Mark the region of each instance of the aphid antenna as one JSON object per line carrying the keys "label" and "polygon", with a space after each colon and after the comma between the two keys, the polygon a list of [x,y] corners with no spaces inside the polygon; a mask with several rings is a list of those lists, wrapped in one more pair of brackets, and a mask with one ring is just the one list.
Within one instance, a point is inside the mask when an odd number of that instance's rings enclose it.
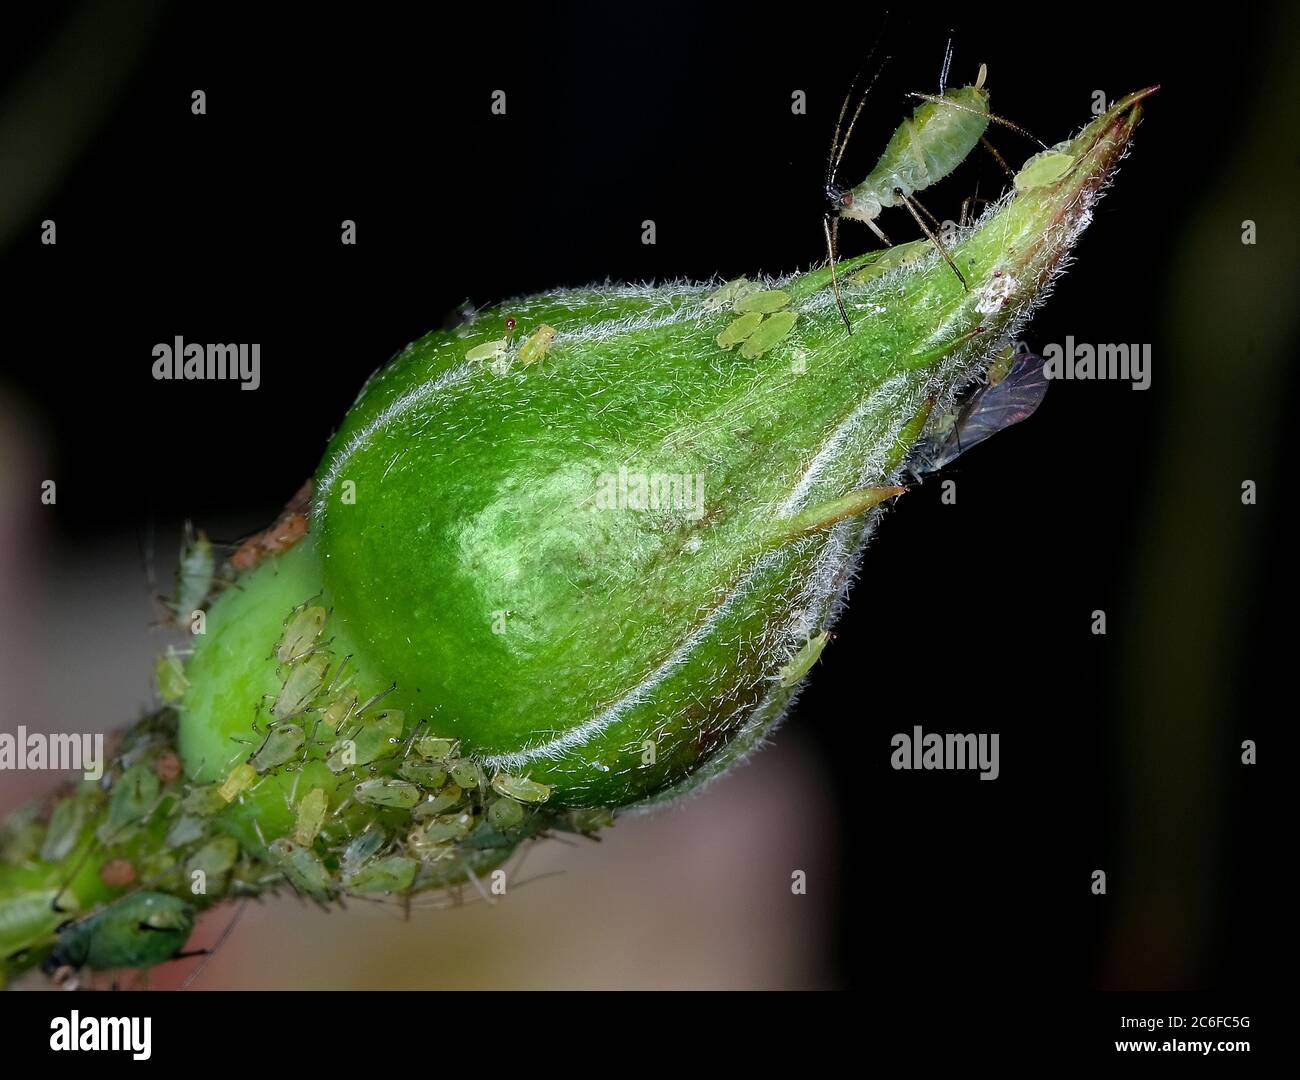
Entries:
{"label": "aphid antenna", "polygon": [[912,215],[917,224],[936,248],[962,284],[965,290],[969,292],[969,285],[964,276],[938,237],[925,222],[916,208],[914,201],[905,194],[901,188],[895,188],[894,194]]}

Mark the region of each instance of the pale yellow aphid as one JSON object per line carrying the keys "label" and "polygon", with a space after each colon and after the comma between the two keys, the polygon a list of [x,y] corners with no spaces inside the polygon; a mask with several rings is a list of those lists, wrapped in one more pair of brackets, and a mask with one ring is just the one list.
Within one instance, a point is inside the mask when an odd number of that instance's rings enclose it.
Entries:
{"label": "pale yellow aphid", "polygon": [[184,673],[184,662],[171,646],[165,653],[160,655],[156,663],[155,674],[159,694],[163,701],[171,704],[181,701],[190,683]]}
{"label": "pale yellow aphid", "polygon": [[257,779],[257,773],[253,766],[247,763],[242,763],[234,767],[218,789],[219,796],[227,803],[231,803]]}
{"label": "pale yellow aphid", "polygon": [[469,349],[465,355],[465,359],[470,362],[497,360],[505,356],[508,345],[508,339],[504,338],[484,343]]}
{"label": "pale yellow aphid", "polygon": [[314,788],[301,799],[297,810],[294,833],[294,839],[298,844],[308,847],[312,845],[323,824],[327,808],[327,797],[325,791],[320,787]]}
{"label": "pale yellow aphid", "polygon": [[541,360],[549,349],[557,333],[556,329],[544,323],[528,338],[520,348],[518,356],[520,363],[526,366]]}

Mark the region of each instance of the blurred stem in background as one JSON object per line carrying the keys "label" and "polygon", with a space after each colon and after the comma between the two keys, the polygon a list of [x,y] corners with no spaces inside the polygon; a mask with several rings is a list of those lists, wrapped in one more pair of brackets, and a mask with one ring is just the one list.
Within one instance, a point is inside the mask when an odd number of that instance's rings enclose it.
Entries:
{"label": "blurred stem in background", "polygon": [[[1245,642],[1269,641],[1267,627],[1246,636],[1233,631],[1251,622],[1251,589],[1267,582],[1264,568],[1252,563],[1264,553],[1271,505],[1279,501],[1276,460],[1260,450],[1281,445],[1287,365],[1297,331],[1297,209],[1294,162],[1295,101],[1300,100],[1300,69],[1293,58],[1300,22],[1293,7],[1274,9],[1271,54],[1263,56],[1259,98],[1243,114],[1237,139],[1231,131],[1207,133],[1206,147],[1220,147],[1215,158],[1189,145],[1185,174],[1202,193],[1194,212],[1172,232],[1179,244],[1165,296],[1160,350],[1168,373],[1166,423],[1142,472],[1154,480],[1130,589],[1133,618],[1121,654],[1128,659],[1122,741],[1129,755],[1121,859],[1109,891],[1120,900],[1103,982],[1117,988],[1159,989],[1202,986],[1211,962],[1201,942],[1232,939],[1231,930],[1216,935],[1214,923],[1225,917],[1224,847],[1232,842],[1227,806],[1241,762],[1241,738],[1257,736],[1238,714],[1234,682],[1247,661]],[[1249,479],[1257,484],[1261,506],[1242,506],[1241,485]],[[1242,243],[1244,221],[1257,223],[1256,245]]]}

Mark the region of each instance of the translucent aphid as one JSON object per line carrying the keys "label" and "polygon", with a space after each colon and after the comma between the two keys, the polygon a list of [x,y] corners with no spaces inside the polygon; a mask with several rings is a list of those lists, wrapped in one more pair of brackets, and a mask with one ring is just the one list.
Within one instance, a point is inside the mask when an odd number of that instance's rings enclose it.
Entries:
{"label": "translucent aphid", "polygon": [[146,968],[176,957],[191,934],[194,924],[194,908],[176,897],[155,892],[136,892],[123,897],[96,913],[61,928],[54,947],[43,966],[49,974],[62,969],[108,970],[118,968]]}
{"label": "translucent aphid", "polygon": [[357,893],[401,893],[411,888],[420,863],[415,859],[399,855],[391,855],[374,860],[354,874],[347,882],[348,888]]}
{"label": "translucent aphid", "polygon": [[321,830],[327,810],[328,800],[324,789],[317,787],[308,792],[299,802],[296,814],[293,838],[295,842],[305,847],[310,847]]}
{"label": "translucent aphid", "polygon": [[215,558],[213,546],[207,536],[201,531],[192,536],[188,524],[176,575],[176,593],[172,606],[173,613],[179,623],[187,621],[193,612],[202,608],[211,590],[215,573]]}
{"label": "translucent aphid", "polygon": [[233,802],[239,795],[253,784],[258,776],[252,764],[242,763],[233,768],[221,784],[218,790],[221,798],[228,804]]}
{"label": "translucent aphid", "polygon": [[359,699],[359,694],[354,688],[342,690],[321,712],[321,723],[333,729],[336,734],[340,731],[344,724],[355,712]]}
{"label": "translucent aphid", "polygon": [[224,809],[233,798],[227,799],[224,794],[224,785],[208,784],[194,787],[181,800],[182,809],[190,814],[205,817],[211,816]]}
{"label": "translucent aphid", "polygon": [[375,778],[359,782],[353,789],[354,796],[360,802],[377,806],[405,809],[412,809],[425,795],[418,786],[407,781],[387,778]]}
{"label": "translucent aphid", "polygon": [[756,286],[742,276],[728,282],[705,299],[703,303],[703,308],[706,313],[713,313],[731,305],[749,293],[755,290]]}
{"label": "translucent aphid", "polygon": [[340,772],[349,767],[369,764],[391,755],[396,752],[400,743],[404,722],[404,713],[399,710],[389,710],[372,717],[363,719],[355,731],[349,733],[332,747],[325,764],[334,772]]}
{"label": "translucent aphid", "polygon": [[75,797],[70,797],[60,801],[52,812],[39,853],[42,861],[53,863],[60,862],[70,854],[76,845],[87,820],[86,805],[84,801]]}
{"label": "translucent aphid", "polygon": [[808,639],[781,670],[778,677],[779,685],[783,688],[793,687],[813,666],[819,658],[830,636],[827,631],[820,631]]}
{"label": "translucent aphid", "polygon": [[763,320],[762,313],[755,311],[742,315],[734,320],[717,335],[716,342],[722,348],[729,349],[740,343],[750,336],[759,326]]}
{"label": "translucent aphid", "polygon": [[753,292],[739,298],[734,305],[734,310],[739,314],[755,312],[766,314],[778,311],[788,306],[790,302],[790,294],[784,290],[777,289]]}
{"label": "translucent aphid", "polygon": [[523,777],[498,772],[492,777],[491,786],[497,793],[520,802],[539,803],[547,801],[551,794],[551,789],[548,785]]}
{"label": "translucent aphid", "polygon": [[423,758],[434,761],[445,761],[453,755],[457,748],[457,742],[453,740],[431,736],[422,736],[414,741],[414,751]]}
{"label": "translucent aphid", "polygon": [[[937,471],[992,435],[1029,417],[1040,405],[1047,391],[1048,381],[1043,371],[1044,359],[1028,352],[1015,352],[1005,377],[978,388],[968,395],[957,411],[934,419],[925,437],[919,441],[909,464],[917,475]],[[994,376],[999,361],[995,361]]]}
{"label": "translucent aphid", "polygon": [[277,724],[269,729],[260,747],[252,756],[249,762],[258,773],[281,766],[300,754],[306,742],[305,730],[298,724],[285,723]]}
{"label": "translucent aphid", "polygon": [[[192,814],[181,814],[171,826],[165,838],[164,843],[167,848],[173,849],[187,846],[202,838],[207,833],[207,826],[202,817]],[[218,796],[218,801],[222,807],[226,804]]]}
{"label": "translucent aphid", "polygon": [[550,348],[557,333],[556,329],[544,323],[526,340],[520,348],[518,356],[520,363],[524,365],[529,365],[542,359]]}
{"label": "translucent aphid", "polygon": [[385,833],[381,829],[371,828],[364,831],[350,842],[344,850],[341,860],[341,870],[345,881],[349,881],[383,846],[386,840]]}
{"label": "translucent aphid", "polygon": [[325,607],[304,605],[294,609],[286,620],[283,635],[276,649],[276,657],[282,663],[291,663],[304,657],[313,649],[325,626],[328,618],[328,613]]}
{"label": "translucent aphid", "polygon": [[492,827],[499,830],[507,830],[516,826],[521,823],[524,817],[524,809],[521,803],[512,798],[503,798],[494,801],[487,809],[487,818]]}
{"label": "translucent aphid", "polygon": [[184,660],[172,647],[168,647],[167,651],[159,656],[155,664],[155,679],[159,695],[162,701],[169,704],[174,704],[181,701],[190,684],[184,673]]}
{"label": "translucent aphid", "polygon": [[106,820],[98,831],[101,840],[108,841],[122,838],[122,830],[140,820],[156,805],[160,790],[160,784],[152,769],[146,763],[137,763],[129,768],[114,781]]}
{"label": "translucent aphid", "polygon": [[192,854],[186,862],[185,871],[187,879],[193,881],[196,872],[202,872],[206,882],[205,887],[208,895],[218,895],[225,891],[226,877],[239,859],[239,843],[233,837],[221,836],[209,841]]}
{"label": "translucent aphid", "polygon": [[329,667],[329,657],[318,653],[307,657],[291,668],[271,708],[272,715],[279,720],[286,720],[301,713],[309,707],[322,685]]}
{"label": "translucent aphid", "polygon": [[508,339],[503,338],[498,340],[486,342],[472,348],[465,353],[465,358],[468,362],[491,361],[500,359],[505,356],[508,346]]}
{"label": "translucent aphid", "polygon": [[267,848],[273,860],[292,885],[300,891],[319,898],[330,893],[332,879],[322,860],[309,848],[298,844],[285,836],[274,840]]}
{"label": "translucent aphid", "polygon": [[779,311],[766,318],[742,344],[740,351],[743,356],[750,359],[757,358],[771,349],[789,334],[799,317],[792,311]]}
{"label": "translucent aphid", "polygon": [[412,810],[412,816],[416,821],[426,820],[450,809],[460,803],[464,797],[464,791],[457,785],[453,783],[448,785],[436,794],[428,796]]}
{"label": "translucent aphid", "polygon": [[475,823],[474,815],[466,812],[438,816],[429,821],[419,829],[412,832],[407,841],[417,850],[423,845],[441,845],[463,839],[472,829]]}

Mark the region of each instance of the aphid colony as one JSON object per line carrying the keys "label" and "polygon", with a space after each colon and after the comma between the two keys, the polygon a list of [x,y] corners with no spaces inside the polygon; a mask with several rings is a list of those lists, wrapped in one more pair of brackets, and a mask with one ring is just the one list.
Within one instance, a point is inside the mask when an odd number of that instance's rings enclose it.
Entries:
{"label": "aphid colony", "polygon": [[729,350],[739,345],[741,355],[748,359],[756,359],[772,349],[790,333],[798,319],[797,313],[787,310],[791,301],[790,293],[780,289],[761,289],[742,276],[729,282],[704,300],[704,311],[711,314],[729,307],[738,316],[717,335],[716,342],[722,349]]}

